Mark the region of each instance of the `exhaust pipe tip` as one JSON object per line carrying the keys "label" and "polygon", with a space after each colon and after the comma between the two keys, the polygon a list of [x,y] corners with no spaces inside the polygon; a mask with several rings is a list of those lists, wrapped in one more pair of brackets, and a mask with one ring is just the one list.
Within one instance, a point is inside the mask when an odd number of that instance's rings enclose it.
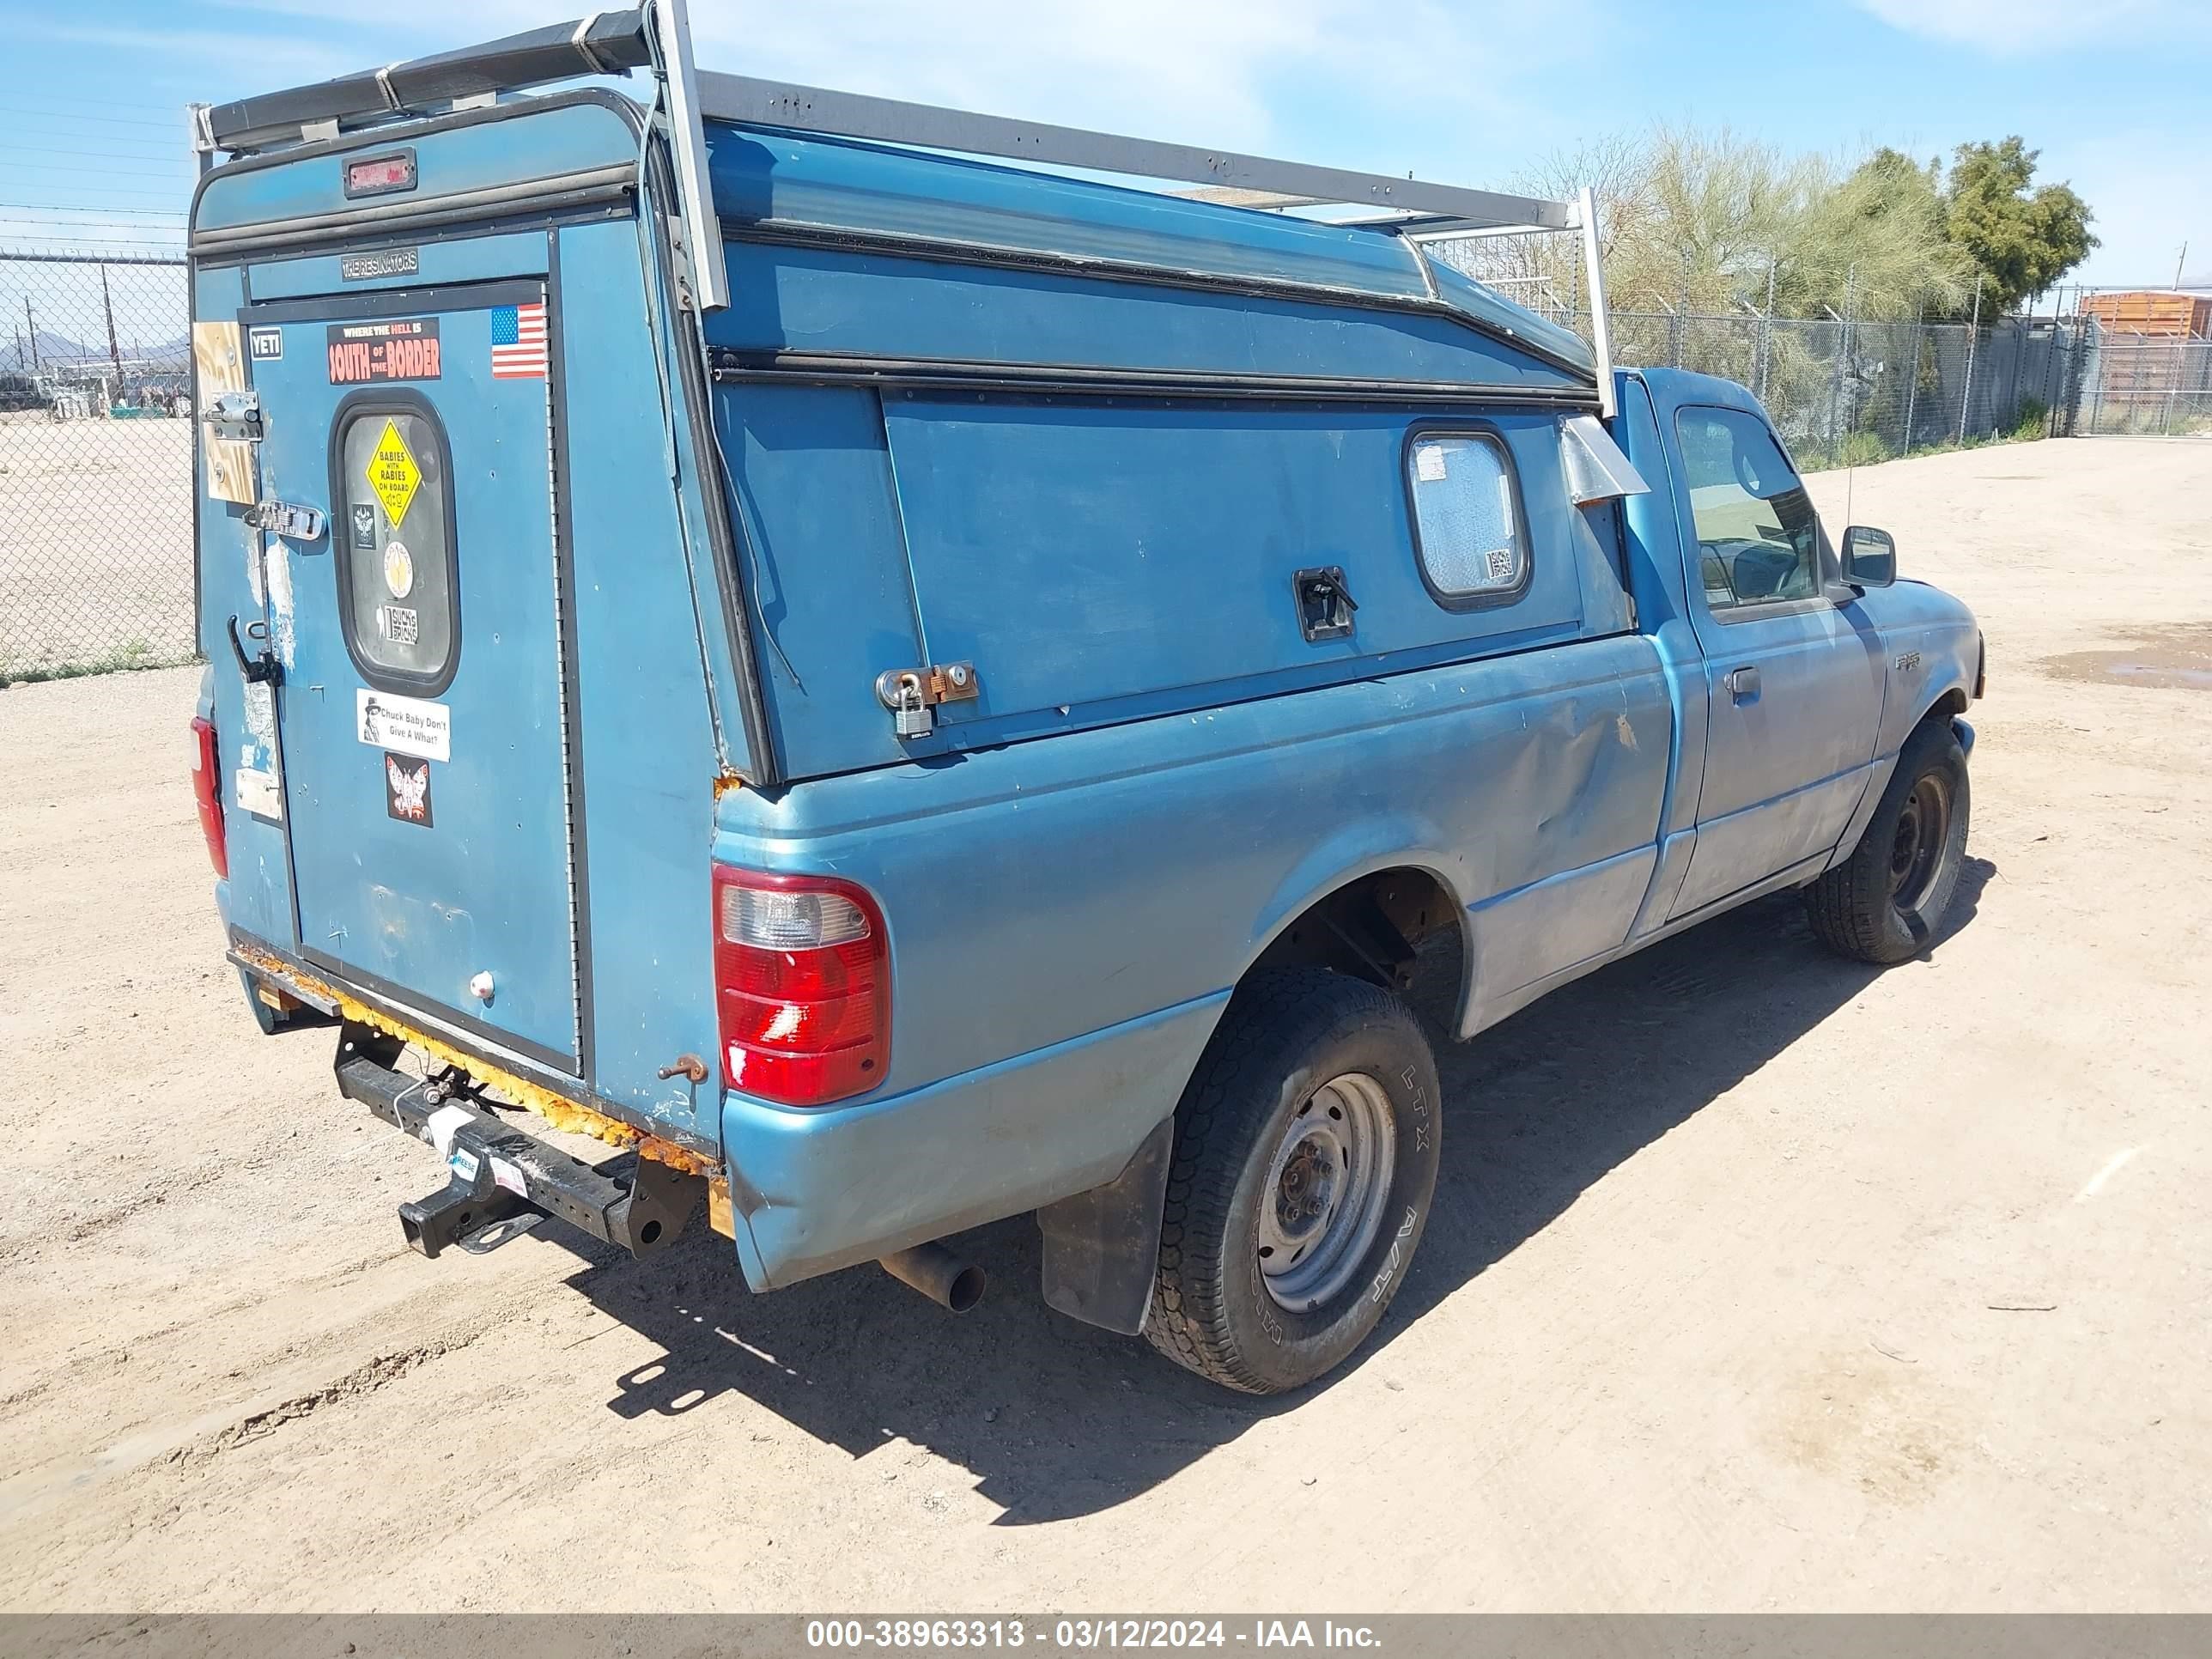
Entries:
{"label": "exhaust pipe tip", "polygon": [[953,1313],[965,1313],[981,1301],[988,1281],[983,1269],[953,1252],[941,1243],[931,1242],[885,1255],[878,1262],[888,1273]]}

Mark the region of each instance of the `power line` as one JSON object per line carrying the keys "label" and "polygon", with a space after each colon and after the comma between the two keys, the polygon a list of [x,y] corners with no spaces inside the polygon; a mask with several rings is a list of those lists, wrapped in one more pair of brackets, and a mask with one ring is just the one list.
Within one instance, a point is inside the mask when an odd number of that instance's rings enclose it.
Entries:
{"label": "power line", "polygon": [[181,108],[174,120],[156,120],[141,116],[111,115],[97,112],[88,113],[85,108],[63,109],[11,105],[0,106],[0,113],[24,115],[113,125],[142,126],[183,133],[185,130],[185,120]]}
{"label": "power line", "polygon": [[[152,212],[155,216],[166,212],[184,212],[184,208],[112,208],[102,201],[0,201],[0,208],[47,208],[54,212],[79,212],[83,208],[95,208],[101,212]],[[120,197],[153,197],[155,202],[165,198],[173,201],[185,193],[180,191],[114,191]],[[27,184],[22,179],[17,184]]]}
{"label": "power line", "polygon": [[185,226],[119,226],[110,219],[76,219],[68,215],[43,215],[36,219],[21,212],[0,212],[0,226],[112,226],[117,230],[132,230],[153,237],[182,237]]}
{"label": "power line", "polygon": [[88,148],[61,149],[22,144],[0,139],[0,149],[23,154],[76,157],[90,160],[106,158],[165,161],[180,158],[178,151],[153,149],[139,150],[100,150]]}
{"label": "power line", "polygon": [[[174,248],[164,244],[129,238],[110,238],[83,236],[70,236],[56,238],[23,238],[23,242],[64,249],[95,246],[113,247],[148,252],[164,253],[181,251],[181,244]],[[0,264],[5,264],[8,255],[8,249],[0,248]]]}
{"label": "power line", "polygon": [[68,216],[82,213],[96,214],[102,216],[118,216],[135,217],[163,217],[183,218],[185,210],[177,209],[156,210],[125,207],[107,208],[95,204],[50,204],[0,201],[0,209],[19,209],[34,211],[43,216]]}
{"label": "power line", "polygon": [[[41,164],[38,170],[40,173],[70,173],[111,177],[118,175],[159,179],[166,175],[154,170],[141,168],[118,169],[93,167],[76,167]],[[189,182],[189,173],[180,175],[183,181]]]}

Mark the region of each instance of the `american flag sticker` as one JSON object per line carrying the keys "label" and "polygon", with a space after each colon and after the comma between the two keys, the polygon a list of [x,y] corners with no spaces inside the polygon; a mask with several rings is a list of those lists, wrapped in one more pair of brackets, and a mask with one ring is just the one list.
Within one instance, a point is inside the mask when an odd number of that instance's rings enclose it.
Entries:
{"label": "american flag sticker", "polygon": [[541,302],[494,307],[491,312],[490,361],[493,378],[544,378],[547,373],[548,350],[545,306]]}

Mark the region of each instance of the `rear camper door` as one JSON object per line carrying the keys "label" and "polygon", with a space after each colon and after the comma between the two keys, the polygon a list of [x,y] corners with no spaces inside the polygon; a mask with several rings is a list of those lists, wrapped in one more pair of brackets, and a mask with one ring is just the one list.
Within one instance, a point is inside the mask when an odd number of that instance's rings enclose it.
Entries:
{"label": "rear camper door", "polygon": [[556,562],[546,291],[533,279],[249,306],[241,317],[264,415],[263,499],[321,507],[328,525],[313,540],[270,538],[272,628],[288,666],[278,696],[283,791],[302,955],[384,999],[420,1009],[562,1071],[579,1069],[578,994],[560,575]]}

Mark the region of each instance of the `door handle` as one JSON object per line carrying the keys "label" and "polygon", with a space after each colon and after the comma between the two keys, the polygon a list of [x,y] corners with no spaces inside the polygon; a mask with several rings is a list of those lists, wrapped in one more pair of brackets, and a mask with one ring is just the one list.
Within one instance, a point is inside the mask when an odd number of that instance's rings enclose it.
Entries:
{"label": "door handle", "polygon": [[1760,689],[1760,676],[1757,667],[1743,666],[1734,670],[1726,676],[1725,684],[1736,702],[1748,701],[1757,696]]}
{"label": "door handle", "polygon": [[[249,658],[240,638],[237,615],[228,617],[227,627],[229,643],[243,678],[248,683],[265,683],[276,687],[283,683],[283,671],[280,662],[266,645],[252,658]],[[249,624],[249,634],[263,624]]]}

